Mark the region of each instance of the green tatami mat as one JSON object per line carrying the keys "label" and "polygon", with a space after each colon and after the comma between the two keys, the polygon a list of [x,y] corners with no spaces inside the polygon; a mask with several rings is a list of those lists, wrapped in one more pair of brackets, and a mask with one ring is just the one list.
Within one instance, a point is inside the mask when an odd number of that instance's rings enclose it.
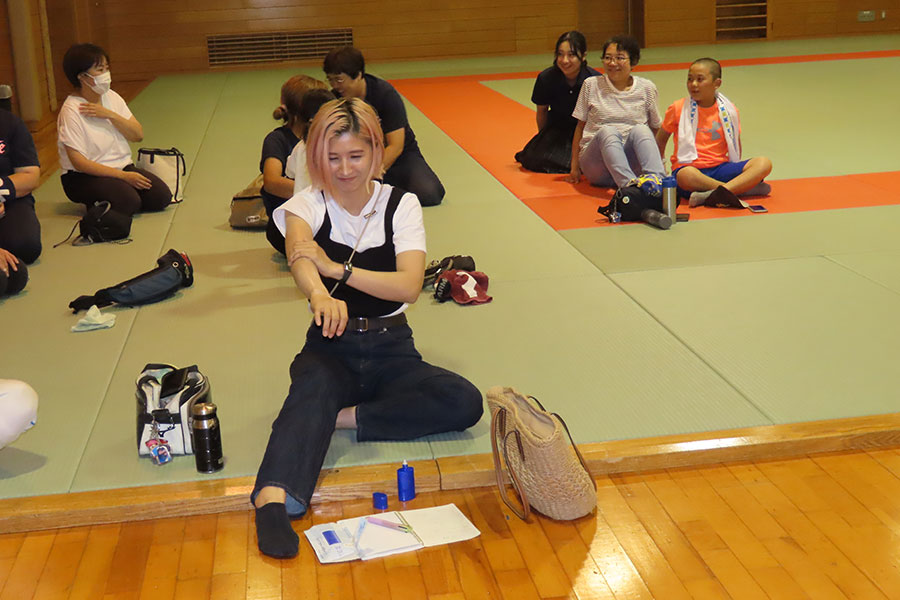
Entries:
{"label": "green tatami mat", "polygon": [[895,292],[900,293],[900,251],[889,251],[885,252],[868,252],[828,256],[830,259],[871,280]]}
{"label": "green tatami mat", "polygon": [[[36,210],[42,226],[43,254],[30,269],[31,281],[21,295],[0,300],[4,340],[15,340],[17,353],[7,353],[5,344],[0,376],[25,380],[38,391],[39,401],[38,424],[15,444],[18,450],[28,453],[29,461],[6,461],[15,454],[0,451],[0,497],[35,495],[68,491],[90,436],[115,436],[109,430],[95,428],[109,384],[118,373],[121,352],[132,342],[132,328],[140,310],[123,308],[104,309],[117,315],[115,328],[95,332],[73,333],[69,330],[84,313],[73,315],[67,304],[77,297],[116,284],[153,268],[180,206],[171,206],[162,212],[137,215],[132,222],[130,243],[76,247],[66,244],[54,249],[53,244],[65,238],[85,210],[65,198],[57,171],[35,192]],[[221,86],[221,76],[176,77],[155,82],[129,106],[145,128],[145,141],[137,146],[178,146],[187,153],[189,168],[212,114]],[[133,432],[133,413],[128,421],[117,423],[118,430]],[[133,408],[133,389],[116,400]],[[138,371],[129,375],[133,383]],[[185,97],[193,99],[183,107]]]}
{"label": "green tatami mat", "polygon": [[[479,307],[437,306],[439,310],[417,311],[412,315],[418,347],[425,357],[462,373],[483,391],[494,385],[512,386],[541,400],[548,409],[563,414],[575,439],[580,443],[767,424],[771,422],[601,274],[499,283],[490,287],[494,302]],[[436,439],[433,443],[435,456],[490,452],[488,424],[486,420],[471,432],[478,438]]]}
{"label": "green tatami mat", "polygon": [[559,233],[605,273],[612,273],[740,262],[882,250],[900,250],[900,205],[771,215],[767,214],[749,215],[733,218],[703,220],[677,224],[667,231],[661,231],[644,224],[564,231]]}
{"label": "green tatami mat", "polygon": [[629,295],[776,424],[895,412],[897,392],[893,374],[900,347],[900,295],[824,257],[813,257],[784,260],[618,274],[611,276]]}

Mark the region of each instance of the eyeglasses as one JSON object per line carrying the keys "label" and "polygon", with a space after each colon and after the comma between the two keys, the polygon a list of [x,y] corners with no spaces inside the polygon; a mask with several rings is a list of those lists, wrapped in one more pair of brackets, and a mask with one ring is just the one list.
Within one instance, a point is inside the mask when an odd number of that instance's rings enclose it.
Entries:
{"label": "eyeglasses", "polygon": [[327,75],[326,78],[329,83],[333,86],[343,85],[347,79],[342,75]]}
{"label": "eyeglasses", "polygon": [[609,63],[615,62],[621,64],[625,64],[631,59],[626,55],[618,55],[614,56],[608,55],[604,55],[602,58],[603,61]]}

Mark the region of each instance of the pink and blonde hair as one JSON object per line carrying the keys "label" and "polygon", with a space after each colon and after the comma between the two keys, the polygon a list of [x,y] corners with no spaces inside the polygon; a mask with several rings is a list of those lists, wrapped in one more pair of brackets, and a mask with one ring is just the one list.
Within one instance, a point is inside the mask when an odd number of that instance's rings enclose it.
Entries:
{"label": "pink and blonde hair", "polygon": [[382,164],[384,152],[384,138],[378,117],[373,108],[361,99],[355,98],[344,98],[328,102],[321,107],[313,119],[307,134],[307,166],[313,187],[322,189],[332,197],[334,192],[328,166],[331,140],[346,133],[354,135],[369,144],[372,150],[372,164],[369,175],[369,179],[378,179],[382,174]]}

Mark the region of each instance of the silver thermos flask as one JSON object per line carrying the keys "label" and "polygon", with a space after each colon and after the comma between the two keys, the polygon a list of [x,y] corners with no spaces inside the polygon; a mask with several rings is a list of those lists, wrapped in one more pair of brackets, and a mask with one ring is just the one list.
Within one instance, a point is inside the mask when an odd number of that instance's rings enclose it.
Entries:
{"label": "silver thermos flask", "polygon": [[662,183],[663,211],[671,219],[672,225],[677,221],[677,194],[676,178],[672,176],[663,177]]}
{"label": "silver thermos flask", "polygon": [[197,470],[203,473],[211,473],[222,469],[224,465],[220,426],[217,416],[216,405],[210,402],[195,404],[192,408],[192,441]]}

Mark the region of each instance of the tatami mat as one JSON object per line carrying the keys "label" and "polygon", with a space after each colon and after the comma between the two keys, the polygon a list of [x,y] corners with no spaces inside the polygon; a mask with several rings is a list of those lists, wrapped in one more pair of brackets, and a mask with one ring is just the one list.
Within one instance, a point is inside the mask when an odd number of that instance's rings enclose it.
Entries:
{"label": "tatami mat", "polygon": [[688,266],[697,266],[749,261],[849,253],[876,250],[900,250],[900,206],[873,207],[785,214],[757,214],[743,218],[694,221],[676,224],[669,231],[660,231],[643,224],[604,228],[601,236],[596,230],[582,229],[565,231],[560,234],[604,272],[611,273]]}
{"label": "tatami mat", "polygon": [[[483,391],[494,385],[512,385],[540,399],[545,405],[564,415],[575,439],[599,441],[755,425],[770,424],[740,393],[719,377],[604,276],[542,278],[529,281],[502,282],[491,286],[494,302],[480,307],[441,307],[445,314],[415,314],[417,344],[424,356],[439,356],[452,346],[455,357],[446,364],[456,366]],[[477,440],[450,438],[432,443],[437,456],[490,451],[487,422],[483,422]]]}
{"label": "tatami mat", "polygon": [[774,422],[785,423],[809,420],[810,413],[820,418],[836,418],[896,411],[896,382],[891,378],[900,349],[900,295],[822,256],[785,260],[617,274],[612,278],[635,300],[718,373],[746,395],[749,401]]}
{"label": "tatami mat", "polygon": [[[427,359],[466,375],[483,391],[493,385],[512,385],[539,397],[566,417],[579,443],[891,411],[889,358],[896,355],[895,306],[900,277],[894,263],[900,247],[896,206],[690,221],[664,233],[641,225],[555,232],[418,106],[408,102],[409,116],[426,156],[448,189],[445,204],[425,210],[430,259],[469,253],[490,277],[493,302],[479,307],[438,304],[426,294],[409,310],[419,348]],[[214,400],[219,404],[227,465],[218,477],[254,475],[288,382],[287,368],[302,342],[308,320],[306,304],[260,232],[235,232],[227,226],[228,200],[256,175],[262,138],[278,124],[270,118],[281,85],[296,69],[159,77],[129,105],[145,126],[145,146],[178,147],[186,153],[190,171],[182,205],[134,219],[132,244],[50,248],[67,234],[81,210],[65,199],[56,173],[37,192],[45,248],[24,294],[0,301],[4,335],[0,376],[28,380],[42,398],[38,426],[0,454],[0,498],[198,479],[190,457],[158,469],[136,456],[134,436],[134,381],[145,362],[196,363],[211,379]],[[831,158],[810,158],[830,144],[844,144],[843,174],[896,170],[879,140],[859,145],[873,152],[846,152],[845,122],[832,112],[828,127],[796,118],[797,136],[766,128],[768,121],[806,113],[747,86],[744,112],[746,130],[765,131],[767,139],[746,137],[748,150],[780,155],[778,178],[800,177],[806,168],[837,169]],[[195,266],[196,284],[168,301],[138,309],[115,308],[119,320],[112,330],[75,334],[68,332],[77,319],[65,306],[75,297],[145,272],[170,247],[189,253]],[[486,418],[470,431],[402,443],[356,444],[346,432],[335,435],[326,465],[345,466],[489,451]],[[714,50],[721,57],[778,56],[900,47],[899,37],[647,50],[645,64],[686,61]],[[548,56],[375,64],[369,70],[390,79],[538,71],[550,62]],[[871,61],[844,62],[804,81],[841,107],[846,98],[835,92],[841,68],[868,69]],[[790,77],[779,67],[739,67],[761,87],[767,78]],[[873,77],[873,103],[892,96],[884,77]],[[662,89],[670,85],[666,71],[652,74]],[[683,74],[671,73],[673,89],[682,87]],[[893,120],[876,123],[891,136]],[[889,192],[890,180],[874,185]]]}
{"label": "tatami mat", "polygon": [[900,250],[830,255],[830,259],[879,284],[895,292],[900,293]]}

